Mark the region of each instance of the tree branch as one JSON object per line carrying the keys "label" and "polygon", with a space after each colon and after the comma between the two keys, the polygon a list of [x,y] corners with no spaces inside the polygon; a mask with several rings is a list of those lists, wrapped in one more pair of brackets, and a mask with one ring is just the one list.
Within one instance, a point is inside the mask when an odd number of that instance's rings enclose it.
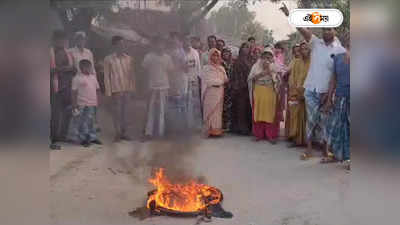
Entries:
{"label": "tree branch", "polygon": [[[197,12],[198,10],[203,8],[208,5],[211,0],[199,0],[200,2],[195,5],[193,5],[189,8],[184,7],[180,6],[182,7],[178,10],[181,10],[184,15],[190,15],[188,16],[195,14],[196,10]],[[180,0],[183,1],[187,1],[185,0]]]}
{"label": "tree branch", "polygon": [[207,15],[207,13],[220,1],[218,0],[212,0],[212,2],[205,7],[201,12],[200,14],[192,18],[187,25],[189,27],[191,27]]}
{"label": "tree branch", "polygon": [[207,6],[210,1],[211,0],[202,0],[198,5],[197,9],[202,8],[206,6]]}

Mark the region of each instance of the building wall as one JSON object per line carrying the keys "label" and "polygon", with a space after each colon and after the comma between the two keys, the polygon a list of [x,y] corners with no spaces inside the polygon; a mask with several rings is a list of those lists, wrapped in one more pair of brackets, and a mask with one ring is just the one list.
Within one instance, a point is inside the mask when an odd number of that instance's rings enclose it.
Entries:
{"label": "building wall", "polygon": [[122,7],[127,7],[135,9],[148,9],[164,11],[169,11],[170,9],[170,7],[163,5],[165,4],[160,4],[158,0],[123,0],[119,2]]}

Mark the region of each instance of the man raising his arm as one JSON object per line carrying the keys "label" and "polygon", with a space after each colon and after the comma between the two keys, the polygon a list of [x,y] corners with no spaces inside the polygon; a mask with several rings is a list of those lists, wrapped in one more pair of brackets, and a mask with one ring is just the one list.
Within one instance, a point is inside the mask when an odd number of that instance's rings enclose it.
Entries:
{"label": "man raising his arm", "polygon": [[[312,144],[314,133],[318,127],[323,131],[325,130],[325,117],[321,112],[321,107],[327,99],[327,95],[329,88],[329,82],[333,74],[333,56],[337,54],[344,53],[345,51],[340,42],[336,37],[336,32],[334,28],[323,28],[323,35],[322,39],[315,36],[310,29],[302,28],[297,28],[306,41],[310,43],[311,51],[311,58],[310,67],[304,84],[305,92],[304,94],[305,98],[307,117],[306,131],[307,147],[306,152],[302,154],[301,159],[305,160],[312,157]],[[289,16],[289,10],[284,3],[280,10],[287,16]]]}

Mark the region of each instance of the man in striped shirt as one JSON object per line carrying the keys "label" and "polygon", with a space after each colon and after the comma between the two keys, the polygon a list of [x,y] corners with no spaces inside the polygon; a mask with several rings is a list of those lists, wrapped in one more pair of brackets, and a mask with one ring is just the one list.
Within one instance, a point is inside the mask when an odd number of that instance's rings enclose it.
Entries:
{"label": "man in striped shirt", "polygon": [[126,133],[127,124],[126,119],[126,107],[130,93],[135,91],[135,80],[133,62],[132,57],[126,54],[126,49],[124,39],[119,36],[114,36],[112,39],[113,53],[104,59],[104,72],[105,94],[112,98],[113,106],[113,121],[116,133],[114,140],[114,142],[118,142],[121,140],[132,140]]}

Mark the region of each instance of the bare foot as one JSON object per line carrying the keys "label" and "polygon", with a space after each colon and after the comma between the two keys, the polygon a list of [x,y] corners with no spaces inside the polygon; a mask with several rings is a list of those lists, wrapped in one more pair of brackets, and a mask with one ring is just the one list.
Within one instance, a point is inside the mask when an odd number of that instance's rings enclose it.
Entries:
{"label": "bare foot", "polygon": [[116,135],[113,140],[114,143],[120,142],[121,140],[121,136],[120,135]]}

